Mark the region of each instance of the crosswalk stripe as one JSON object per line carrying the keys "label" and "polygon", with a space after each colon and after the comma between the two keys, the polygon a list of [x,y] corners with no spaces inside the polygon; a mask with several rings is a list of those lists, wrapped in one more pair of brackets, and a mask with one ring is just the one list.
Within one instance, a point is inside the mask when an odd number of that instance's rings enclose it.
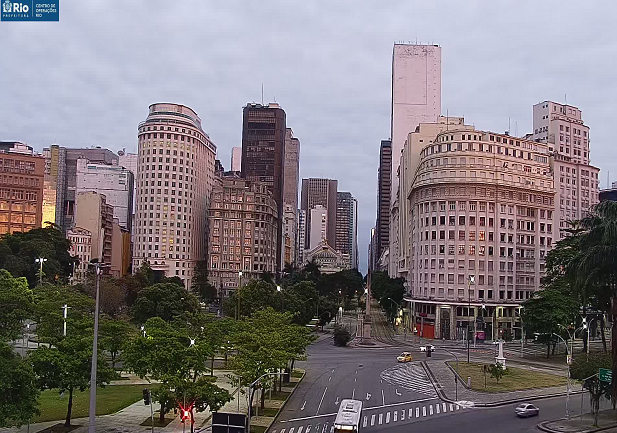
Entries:
{"label": "crosswalk stripe", "polygon": [[387,425],[390,421],[390,414],[389,410],[386,414],[386,421],[385,421]]}
{"label": "crosswalk stripe", "polygon": [[396,422],[397,421],[398,413],[399,412],[395,411],[393,413],[393,422]]}
{"label": "crosswalk stripe", "polygon": [[328,425],[328,423],[326,423],[323,425],[322,432],[323,433],[325,433]]}
{"label": "crosswalk stripe", "polygon": [[437,395],[431,381],[422,367],[418,365],[410,364],[403,365],[398,365],[385,370],[381,374],[381,379],[384,380],[393,385],[402,387],[420,393],[431,396],[436,397]]}
{"label": "crosswalk stripe", "polygon": [[415,416],[417,418],[419,418],[419,407],[416,407]]}
{"label": "crosswalk stripe", "polygon": [[401,410],[401,421],[404,421],[405,419],[405,410],[403,410],[405,409]]}
{"label": "crosswalk stripe", "polygon": [[383,414],[380,413],[379,415],[378,424],[381,425],[383,420]]}
{"label": "crosswalk stripe", "polygon": [[371,417],[371,421],[370,425],[373,426],[375,421],[375,415],[374,413]]}
{"label": "crosswalk stripe", "polygon": [[436,411],[436,413],[439,414],[440,412],[440,405],[438,404],[435,405]]}
{"label": "crosswalk stripe", "polygon": [[426,406],[423,406],[422,411],[422,416],[425,417],[426,415]]}
{"label": "crosswalk stripe", "polygon": [[304,426],[299,426],[301,427],[298,427],[297,433],[302,433],[303,427]]}
{"label": "crosswalk stripe", "polygon": [[457,411],[458,409],[459,411],[460,407],[457,403],[455,406]]}
{"label": "crosswalk stripe", "polygon": [[453,405],[451,402],[449,406],[450,406],[450,411],[454,411]]}
{"label": "crosswalk stripe", "polygon": [[280,432],[281,433],[285,433],[285,428],[282,428]]}
{"label": "crosswalk stripe", "polygon": [[363,421],[363,427],[366,427],[367,425],[367,416],[364,416]]}
{"label": "crosswalk stripe", "polygon": [[334,425],[332,425],[330,429],[330,433],[333,433],[334,431]]}
{"label": "crosswalk stripe", "polygon": [[433,405],[431,405],[433,404],[429,405],[429,415],[433,415]]}
{"label": "crosswalk stripe", "polygon": [[306,429],[305,432],[305,433],[309,433],[311,429],[312,425],[309,424]]}
{"label": "crosswalk stripe", "polygon": [[289,429],[289,433],[293,433],[294,431],[294,427],[292,427]]}
{"label": "crosswalk stripe", "polygon": [[443,411],[444,413],[447,412],[446,407],[446,403],[443,403]]}
{"label": "crosswalk stripe", "polygon": [[408,413],[408,419],[411,419],[413,416],[413,412],[412,408],[409,408]]}

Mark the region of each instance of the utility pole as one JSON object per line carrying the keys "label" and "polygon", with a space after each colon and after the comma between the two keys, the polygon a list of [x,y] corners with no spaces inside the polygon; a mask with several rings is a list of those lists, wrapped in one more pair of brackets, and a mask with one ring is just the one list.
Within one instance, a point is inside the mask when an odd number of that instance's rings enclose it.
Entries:
{"label": "utility pole", "polygon": [[[475,276],[473,275],[469,275],[468,284],[468,318],[471,317],[470,291],[470,286],[475,283]],[[469,323],[469,319],[467,322],[467,333],[466,337],[467,341],[467,363],[471,362],[470,361],[470,353],[469,330],[470,328]],[[475,334],[474,336],[474,346],[475,344]]]}
{"label": "utility pole", "polygon": [[240,303],[239,290],[241,286],[241,279],[243,274],[242,271],[239,271],[238,274],[238,289],[236,292],[237,305],[236,306],[236,320],[239,320],[240,308]]}
{"label": "utility pole", "polygon": [[94,334],[92,354],[91,369],[90,391],[89,414],[89,424],[88,433],[96,433],[96,392],[98,349],[98,329],[99,319],[100,279],[100,275],[102,271],[102,267],[107,267],[107,265],[98,262],[94,264],[96,275],[96,288],[95,305],[94,328]]}
{"label": "utility pole", "polygon": [[42,285],[43,267],[43,263],[47,261],[47,258],[40,257],[35,259],[35,262],[40,264],[39,275],[39,285]]}

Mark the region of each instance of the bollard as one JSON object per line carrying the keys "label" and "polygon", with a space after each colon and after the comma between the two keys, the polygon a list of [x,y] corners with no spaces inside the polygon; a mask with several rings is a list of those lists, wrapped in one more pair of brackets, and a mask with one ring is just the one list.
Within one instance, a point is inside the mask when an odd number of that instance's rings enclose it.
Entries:
{"label": "bollard", "polygon": [[468,376],[467,381],[467,387],[471,389],[471,378],[472,377]]}

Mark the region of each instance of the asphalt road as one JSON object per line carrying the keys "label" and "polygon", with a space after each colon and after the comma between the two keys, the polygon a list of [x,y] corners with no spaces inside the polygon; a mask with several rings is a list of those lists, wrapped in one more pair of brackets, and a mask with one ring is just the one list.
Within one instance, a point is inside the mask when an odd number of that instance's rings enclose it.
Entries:
{"label": "asphalt road", "polygon": [[[540,407],[540,416],[527,419],[518,419],[514,414],[515,404],[494,408],[471,408],[443,402],[438,397],[420,365],[413,362],[402,364],[396,362],[396,356],[404,350],[412,353],[414,361],[426,359],[426,354],[421,352],[417,343],[411,343],[405,347],[381,349],[341,348],[333,346],[330,338],[325,338],[312,345],[308,351],[308,360],[297,365],[306,370],[306,376],[285,407],[277,422],[270,428],[269,433],[332,433],[334,420],[341,400],[345,398],[354,398],[363,401],[361,431],[409,432],[411,428],[421,428],[423,432],[442,432],[451,429],[458,432],[494,432],[498,424],[500,432],[538,431],[535,426],[539,421],[563,417],[565,410],[565,397],[540,400],[533,403]],[[571,411],[579,413],[581,400],[580,394],[571,397]],[[449,359],[450,355],[433,353],[433,359]],[[588,397],[584,395],[584,410],[588,410]]]}

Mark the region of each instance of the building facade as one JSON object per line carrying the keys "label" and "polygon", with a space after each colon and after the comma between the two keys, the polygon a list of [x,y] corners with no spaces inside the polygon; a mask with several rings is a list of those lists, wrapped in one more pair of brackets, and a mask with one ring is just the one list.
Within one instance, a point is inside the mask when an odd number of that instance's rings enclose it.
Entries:
{"label": "building facade", "polygon": [[23,232],[42,227],[43,213],[43,201],[44,169],[45,163],[44,159],[33,154],[31,147],[19,142],[0,142],[0,235],[8,233]]}
{"label": "building facade", "polygon": [[306,262],[304,256],[305,247],[306,241],[306,222],[307,218],[305,210],[298,209],[297,212],[298,217],[297,224],[297,231],[296,254],[296,264],[300,267]]}
{"label": "building facade", "polygon": [[262,182],[245,180],[236,176],[224,176],[218,181],[212,192],[212,204],[208,216],[209,233],[208,270],[208,280],[218,289],[220,298],[229,296],[231,290],[235,290],[240,282],[239,273],[243,279],[249,279],[265,272],[275,273],[276,269],[277,245],[277,206],[270,190],[270,186]]}
{"label": "building facade", "polygon": [[302,179],[301,202],[301,209],[306,211],[307,215],[307,225],[306,243],[305,248],[309,249],[315,246],[310,244],[311,238],[308,231],[312,227],[311,216],[311,209],[319,205],[326,209],[328,222],[326,238],[330,246],[334,247],[336,243],[336,225],[337,203],[337,192],[338,180],[315,178],[309,178],[307,179]]}
{"label": "building facade", "polygon": [[613,182],[611,188],[609,188],[603,189],[599,191],[599,197],[600,201],[617,201],[617,182]]}
{"label": "building facade", "polygon": [[85,283],[89,264],[92,258],[92,235],[90,231],[77,226],[70,229],[67,233],[67,237],[71,244],[69,250],[70,256],[79,258],[79,263],[74,265],[72,283],[74,284]]}
{"label": "building facade", "polygon": [[378,175],[377,207],[376,236],[377,257],[389,244],[389,229],[390,217],[391,195],[391,181],[392,159],[392,147],[391,140],[382,140],[380,147]]}
{"label": "building facade", "polygon": [[329,245],[326,240],[323,240],[313,248],[306,250],[305,254],[307,263],[314,261],[319,266],[321,274],[332,274],[349,268],[349,256],[342,254]]}
{"label": "building facade", "polygon": [[578,220],[584,217],[590,207],[599,202],[599,168],[590,165],[590,128],[583,123],[581,110],[574,106],[547,101],[543,101],[533,106],[533,114],[534,140],[546,143],[553,156],[552,160],[554,173],[556,197],[556,211],[554,215],[555,239],[559,240],[565,237],[569,226],[568,221]]}
{"label": "building facade", "polygon": [[286,264],[293,264],[297,262],[298,258],[296,255],[297,229],[297,222],[299,174],[300,140],[294,136],[291,128],[286,128],[285,143],[284,193],[283,191],[284,211],[284,224],[283,228],[285,249],[283,261]]}
{"label": "building facade", "polygon": [[231,162],[230,160],[231,171],[237,172],[241,172],[242,152],[242,148],[240,147],[232,147],[231,156]]}
{"label": "building facade", "polygon": [[317,205],[310,210],[310,216],[307,221],[309,225],[307,230],[308,244],[308,249],[310,250],[316,247],[325,240],[327,243],[327,230],[329,225],[328,220],[328,210],[323,206]]}
{"label": "building facade", "polygon": [[91,163],[86,159],[77,159],[77,173],[76,190],[78,194],[81,192],[93,191],[105,196],[107,204],[113,206],[114,218],[117,218],[120,226],[129,233],[132,227],[133,207],[134,179],[133,173],[129,169],[119,165],[108,165]]}
{"label": "building facade", "polygon": [[91,233],[91,259],[97,259],[99,263],[111,264],[112,258],[113,213],[113,207],[107,203],[105,195],[90,191],[80,192],[76,196],[74,222],[75,226],[85,229]]}
{"label": "building facade", "polygon": [[123,167],[131,171],[133,178],[133,206],[131,220],[132,224],[130,228],[131,238],[131,242],[135,241],[133,239],[135,228],[135,212],[136,200],[137,188],[135,180],[137,176],[138,155],[135,153],[127,153],[125,149],[118,152],[119,160],[119,166]]}
{"label": "building facade", "polygon": [[207,213],[214,180],[214,170],[216,147],[202,128],[199,116],[190,108],[183,105],[167,103],[150,104],[148,117],[138,125],[138,161],[136,217],[136,232],[132,268],[136,271],[144,261],[148,261],[154,271],[169,277],[177,276],[183,280],[186,288],[190,288],[195,264],[205,258],[207,233],[206,228]]}
{"label": "building facade", "polygon": [[550,162],[550,151],[546,144],[494,133],[475,130],[472,126],[449,126],[428,142],[421,143],[408,139],[409,150],[417,149],[417,157],[403,162],[408,177],[401,179],[401,184],[409,183],[406,193],[409,248],[406,260],[409,295],[404,298],[410,312],[409,320],[420,336],[428,338],[463,339],[466,329],[476,329],[478,339],[497,339],[507,332],[520,337],[519,306],[537,291],[545,268],[545,258],[554,241],[553,229],[555,205],[555,187]]}
{"label": "building facade", "polygon": [[357,217],[357,202],[350,192],[337,192],[337,218],[336,223],[337,231],[335,249],[349,258],[348,268],[353,268],[357,269],[357,246],[356,233],[357,225],[356,221]]}

